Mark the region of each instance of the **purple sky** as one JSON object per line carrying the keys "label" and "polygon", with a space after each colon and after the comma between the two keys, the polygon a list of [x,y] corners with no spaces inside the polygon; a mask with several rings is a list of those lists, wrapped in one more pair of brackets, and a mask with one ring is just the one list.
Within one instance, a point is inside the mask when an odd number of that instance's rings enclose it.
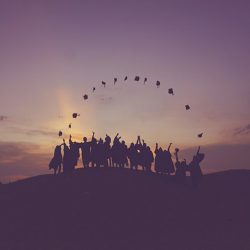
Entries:
{"label": "purple sky", "polygon": [[[183,156],[189,151],[189,160],[196,146],[201,145],[207,155],[203,165],[206,172],[234,168],[246,168],[250,166],[250,160],[241,153],[250,151],[250,24],[250,2],[238,0],[194,1],[185,0],[159,1],[130,1],[30,0],[1,0],[0,5],[0,87],[0,181],[25,176],[40,174],[47,171],[47,163],[55,145],[60,142],[57,135],[59,129],[68,134],[67,126],[71,119],[72,111],[82,114],[72,125],[72,134],[78,140],[84,135],[90,136],[92,131],[96,131],[98,138],[108,133],[112,136],[118,132],[130,143],[139,133],[152,146],[157,142],[164,146],[171,142],[177,147],[184,149]],[[132,81],[136,74],[148,78],[147,86]],[[167,92],[169,87],[173,87],[176,94],[172,97]],[[185,103],[191,105],[191,112],[185,112],[184,107]],[[204,138],[200,141],[196,135],[200,132],[205,132]],[[81,98],[86,92],[90,98],[86,103]],[[103,79],[109,85],[104,89],[100,83]],[[158,90],[155,85],[156,80],[161,80],[161,86]],[[113,77],[118,77],[117,86],[113,85]],[[94,85],[97,89],[93,96],[91,90]],[[127,74],[129,79],[126,84],[123,80]]]}

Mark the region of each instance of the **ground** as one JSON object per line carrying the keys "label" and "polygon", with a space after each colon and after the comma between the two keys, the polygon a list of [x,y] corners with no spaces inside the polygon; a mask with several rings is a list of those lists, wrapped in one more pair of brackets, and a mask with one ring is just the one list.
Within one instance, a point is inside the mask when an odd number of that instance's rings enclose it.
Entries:
{"label": "ground", "polygon": [[185,185],[177,184],[174,179],[125,169],[92,169],[86,170],[80,169],[70,176],[63,176],[43,175],[0,186],[0,249],[27,250],[93,250],[132,250],[145,249],[156,250],[160,249],[181,250],[236,250],[250,250],[250,245],[250,171],[245,170],[229,171],[204,176],[198,189],[193,189],[189,183]]}

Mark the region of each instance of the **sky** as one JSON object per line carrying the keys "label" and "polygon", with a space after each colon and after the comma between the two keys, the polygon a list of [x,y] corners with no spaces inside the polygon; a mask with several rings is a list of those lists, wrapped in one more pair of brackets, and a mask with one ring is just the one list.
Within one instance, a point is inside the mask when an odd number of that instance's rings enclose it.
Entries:
{"label": "sky", "polygon": [[[250,168],[250,161],[247,156],[250,151],[250,15],[250,2],[241,0],[132,0],[123,1],[115,0],[21,0],[0,0],[0,173],[0,181],[4,182],[39,174],[48,173],[48,163],[53,154],[54,146],[62,142],[57,133],[62,129],[65,139],[71,133],[74,140],[81,140],[84,135],[89,138],[94,130],[97,137],[104,137],[106,133],[114,136],[117,132],[129,143],[135,140],[138,134],[153,148],[156,142],[165,147],[171,142],[181,149],[181,156],[190,160],[199,144],[207,155],[202,167],[205,172],[221,171],[227,169]],[[145,86],[141,81],[137,83],[133,80],[136,75],[149,78]],[[175,96],[168,95],[168,88],[174,88]],[[80,117],[72,119],[72,112],[80,113]],[[85,102],[81,96],[88,93],[89,99]],[[197,138],[197,133],[205,132],[202,139]],[[192,109],[187,112],[184,107],[188,103]],[[158,80],[162,83],[159,89],[155,84]],[[118,77],[118,81],[114,87],[113,78]],[[101,85],[101,81],[108,82],[105,88]],[[72,123],[72,130],[68,129],[68,123]],[[124,76],[128,76],[128,80],[124,83]],[[96,91],[92,94],[92,87],[96,87]]]}

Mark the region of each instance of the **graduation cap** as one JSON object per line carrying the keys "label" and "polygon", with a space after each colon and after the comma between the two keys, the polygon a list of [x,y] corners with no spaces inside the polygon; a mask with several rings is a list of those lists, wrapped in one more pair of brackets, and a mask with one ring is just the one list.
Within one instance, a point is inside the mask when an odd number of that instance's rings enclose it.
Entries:
{"label": "graduation cap", "polygon": [[137,75],[134,80],[137,81],[141,80],[140,79],[139,75],[138,77]]}
{"label": "graduation cap", "polygon": [[92,90],[94,92],[96,89],[94,86]]}
{"label": "graduation cap", "polygon": [[157,89],[160,85],[160,81],[157,81],[156,83]]}
{"label": "graduation cap", "polygon": [[117,81],[117,78],[114,78],[114,86]]}
{"label": "graduation cap", "polygon": [[73,118],[78,118],[76,117],[81,115],[80,114],[74,113],[72,115]]}
{"label": "graduation cap", "polygon": [[71,127],[71,122],[68,127],[71,129],[72,125]]}
{"label": "graduation cap", "polygon": [[186,110],[190,110],[191,109],[189,105],[185,105]]}
{"label": "graduation cap", "polygon": [[147,78],[144,78],[144,85],[147,81]]}
{"label": "graduation cap", "polygon": [[106,86],[106,82],[102,81],[102,85],[105,87]]}
{"label": "graduation cap", "polygon": [[201,133],[197,135],[200,139],[201,138],[203,137],[203,133]]}
{"label": "graduation cap", "polygon": [[174,95],[174,93],[173,88],[169,88],[171,89],[168,89],[168,93],[172,95]]}
{"label": "graduation cap", "polygon": [[83,94],[83,99],[86,100],[88,99],[88,95],[86,93],[84,96]]}
{"label": "graduation cap", "polygon": [[59,131],[58,135],[60,136],[58,137],[61,137],[63,133],[61,132],[63,131]]}
{"label": "graduation cap", "polygon": [[127,75],[124,79],[125,82],[128,78]]}

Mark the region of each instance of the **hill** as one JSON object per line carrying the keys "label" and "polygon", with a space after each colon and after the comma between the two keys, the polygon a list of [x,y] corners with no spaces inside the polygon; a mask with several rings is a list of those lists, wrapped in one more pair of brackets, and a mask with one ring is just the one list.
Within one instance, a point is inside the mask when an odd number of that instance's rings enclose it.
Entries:
{"label": "hill", "polygon": [[250,250],[249,228],[250,222],[250,171],[242,170],[228,171],[204,176],[201,186],[196,190],[189,185],[185,186],[175,183],[174,179],[127,170],[113,169],[90,169],[88,170],[77,170],[72,176],[62,176],[44,175],[31,178],[6,185],[0,185],[0,249],[50,250],[84,250],[90,250],[94,249],[103,250],[165,249],[176,250],[208,250],[234,249]]}

